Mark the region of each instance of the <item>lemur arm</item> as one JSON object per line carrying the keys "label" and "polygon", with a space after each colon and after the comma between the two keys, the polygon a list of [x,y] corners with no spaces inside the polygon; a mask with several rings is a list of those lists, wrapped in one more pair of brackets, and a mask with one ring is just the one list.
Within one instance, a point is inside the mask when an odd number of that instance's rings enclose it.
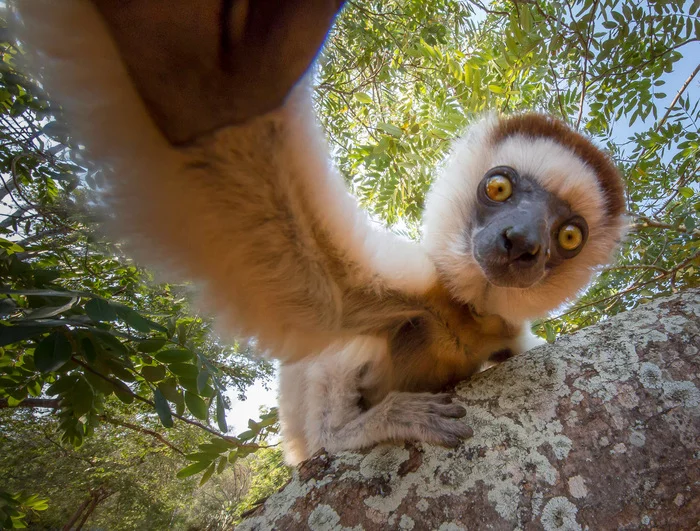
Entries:
{"label": "lemur arm", "polygon": [[[202,134],[218,123],[205,120],[188,130],[186,121],[168,118],[188,115],[166,93],[160,101],[154,84],[147,101],[141,98],[99,11],[87,0],[18,0],[18,35],[40,68],[36,70],[51,99],[61,104],[77,141],[85,147],[85,158],[108,173],[109,191],[106,199],[113,217],[110,227],[115,236],[126,239],[133,253],[142,261],[200,283],[204,308],[220,316],[219,324],[240,335],[253,336],[274,355],[291,361],[319,350],[338,338],[382,331],[422,311],[421,296],[434,281],[434,267],[420,247],[375,229],[344,188],[343,180],[328,159],[328,149],[313,117],[309,88],[301,82],[281,108],[245,122]],[[221,67],[218,62],[188,64],[183,60],[191,86],[207,86],[211,70]],[[149,31],[154,33],[187,30],[187,20],[172,30],[156,16]],[[177,72],[165,69],[159,86],[179,83]],[[225,117],[227,99],[218,93],[212,102]],[[148,40],[153,47],[178,37],[178,33]],[[210,95],[191,93],[195,109]],[[176,147],[166,138],[190,140],[186,147]],[[124,21],[117,16],[109,23],[110,29]],[[139,75],[129,56],[130,75]],[[120,48],[123,55],[134,51],[128,46]],[[208,108],[206,116],[216,115],[217,109]],[[214,9],[211,1],[200,9]],[[160,116],[157,127],[152,117]],[[101,8],[111,3],[99,1]]]}
{"label": "lemur arm", "polygon": [[387,377],[381,364],[386,361],[385,352],[388,344],[383,339],[364,336],[343,344],[337,351],[329,352],[311,362],[303,361],[292,364],[283,364],[280,371],[280,414],[286,461],[294,466],[322,448],[332,453],[362,449],[381,442],[411,440],[456,447],[461,439],[470,435],[473,430],[460,419],[467,413],[462,406],[452,403],[448,394],[389,391],[381,394],[378,400],[365,409],[360,405],[367,397],[364,392],[378,385],[382,387]]}

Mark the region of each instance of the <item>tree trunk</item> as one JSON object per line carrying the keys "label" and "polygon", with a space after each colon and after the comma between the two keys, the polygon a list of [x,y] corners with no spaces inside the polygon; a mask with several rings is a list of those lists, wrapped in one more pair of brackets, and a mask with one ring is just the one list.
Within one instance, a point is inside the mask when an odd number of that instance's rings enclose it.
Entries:
{"label": "tree trunk", "polygon": [[700,525],[700,290],[690,290],[671,298],[656,301],[513,359],[457,386],[456,399],[466,407],[475,435],[455,450],[417,444],[381,445],[360,453],[345,453],[335,456],[319,453],[298,468],[289,484],[240,525],[239,530],[434,530],[523,529],[568,530],[599,529],[694,529]]}
{"label": "tree trunk", "polygon": [[62,531],[70,531],[74,526],[90,503],[94,500],[91,494],[78,508],[67,523],[66,523],[62,529]]}
{"label": "tree trunk", "polygon": [[99,487],[99,488],[90,492],[90,496],[85,500],[71,518],[69,522],[62,528],[62,531],[69,531],[73,529],[76,531],[80,531],[96,508],[100,504],[112,494],[104,489],[104,487]]}

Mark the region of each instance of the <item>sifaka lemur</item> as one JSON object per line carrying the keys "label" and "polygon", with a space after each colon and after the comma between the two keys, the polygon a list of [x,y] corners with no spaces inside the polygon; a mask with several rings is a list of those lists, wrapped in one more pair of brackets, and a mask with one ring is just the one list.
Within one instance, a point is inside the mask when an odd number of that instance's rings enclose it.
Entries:
{"label": "sifaka lemur", "polygon": [[104,0],[18,0],[13,3],[16,32],[32,60],[33,70],[52,100],[61,105],[87,160],[109,174],[108,203],[114,234],[127,240],[136,258],[197,282],[207,309],[219,317],[219,324],[240,337],[255,337],[260,347],[281,360],[280,405],[287,460],[295,464],[323,446],[332,451],[357,448],[388,439],[415,439],[451,445],[470,432],[462,408],[436,392],[476,371],[491,357],[519,353],[536,343],[526,323],[571,299],[587,284],[594,268],[608,261],[623,233],[623,181],[609,158],[588,140],[555,119],[536,114],[482,119],[454,144],[449,160],[430,192],[424,214],[425,231],[422,243],[402,241],[388,232],[374,229],[344,186],[314,116],[308,77],[291,88],[310,64],[341,3],[316,0],[249,2],[245,0],[147,0],[127,3]]}

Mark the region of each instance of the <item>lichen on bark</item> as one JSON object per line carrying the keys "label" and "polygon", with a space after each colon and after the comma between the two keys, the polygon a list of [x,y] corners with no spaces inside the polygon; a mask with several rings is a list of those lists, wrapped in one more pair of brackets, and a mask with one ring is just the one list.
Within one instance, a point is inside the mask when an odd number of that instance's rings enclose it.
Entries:
{"label": "lichen on bark", "polygon": [[533,529],[558,530],[610,529],[691,529],[700,524],[700,290],[690,290],[671,298],[656,301],[524,354],[456,386],[455,399],[464,405],[475,435],[453,450],[421,444],[386,444],[358,453],[343,453],[335,456],[319,453],[296,470],[291,482],[238,527],[242,530],[294,529],[339,530],[431,529],[449,531],[480,529]]}

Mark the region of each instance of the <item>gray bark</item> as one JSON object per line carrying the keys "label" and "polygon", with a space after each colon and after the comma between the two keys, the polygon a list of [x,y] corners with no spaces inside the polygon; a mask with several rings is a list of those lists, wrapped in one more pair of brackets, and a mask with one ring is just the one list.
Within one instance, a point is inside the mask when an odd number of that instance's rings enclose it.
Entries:
{"label": "gray bark", "polygon": [[466,407],[474,435],[455,450],[418,444],[381,445],[360,453],[344,453],[333,457],[321,452],[296,469],[291,481],[240,525],[239,530],[409,530],[542,529],[549,530],[650,529],[698,529],[700,525],[700,290],[690,290],[672,298],[656,301],[513,359],[457,386],[455,399]]}

